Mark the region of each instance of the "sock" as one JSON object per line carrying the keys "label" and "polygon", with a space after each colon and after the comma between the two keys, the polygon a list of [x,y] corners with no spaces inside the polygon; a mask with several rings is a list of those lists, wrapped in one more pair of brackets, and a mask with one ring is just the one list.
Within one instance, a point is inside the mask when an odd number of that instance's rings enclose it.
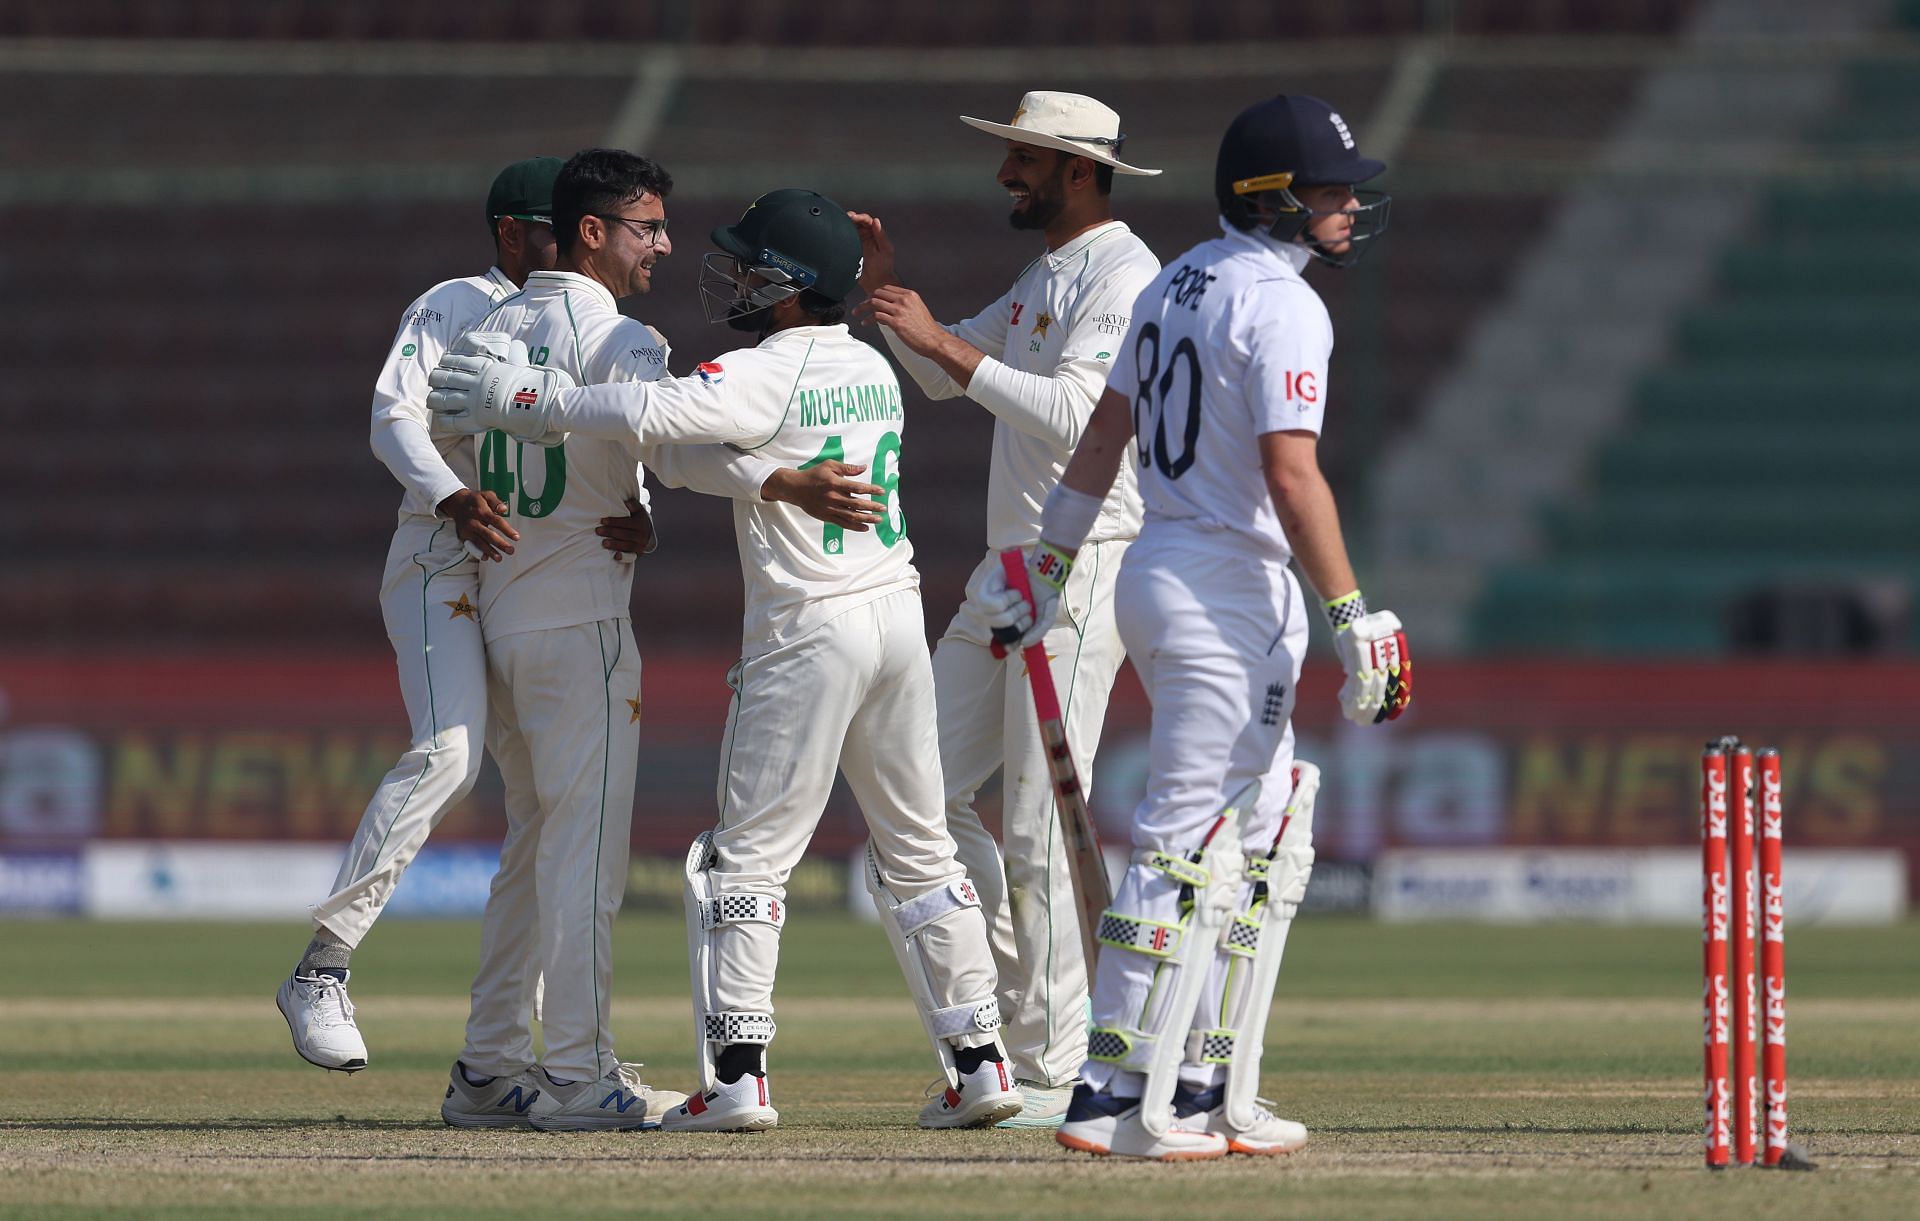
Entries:
{"label": "sock", "polygon": [[744,1075],[750,1073],[756,1076],[765,1076],[763,1045],[738,1043],[726,1045],[715,1059],[715,1076],[723,1084],[734,1084]]}
{"label": "sock", "polygon": [[353,949],[327,928],[319,928],[312,938],[297,969],[298,974],[314,975],[324,968],[335,974],[348,968]]}
{"label": "sock", "polygon": [[478,1075],[469,1070],[462,1061],[458,1066],[461,1075],[468,1085],[476,1087],[482,1087],[493,1081],[495,1077]]}
{"label": "sock", "polygon": [[982,1064],[989,1062],[1002,1062],[1003,1057],[997,1045],[992,1042],[978,1047],[956,1047],[953,1052],[956,1069],[963,1074],[969,1074],[978,1070]]}

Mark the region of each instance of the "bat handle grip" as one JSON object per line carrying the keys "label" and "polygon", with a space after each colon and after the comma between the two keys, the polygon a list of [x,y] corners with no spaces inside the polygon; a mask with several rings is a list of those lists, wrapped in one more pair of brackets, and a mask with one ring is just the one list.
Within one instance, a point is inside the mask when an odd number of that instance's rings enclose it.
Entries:
{"label": "bat handle grip", "polygon": [[[1009,587],[1020,593],[1026,600],[1030,608],[1035,606],[1024,552],[1021,548],[1015,547],[1002,551],[999,556]],[[1004,659],[1008,654],[1010,645],[1018,640],[1020,633],[1009,627],[994,629],[990,650],[995,659]]]}

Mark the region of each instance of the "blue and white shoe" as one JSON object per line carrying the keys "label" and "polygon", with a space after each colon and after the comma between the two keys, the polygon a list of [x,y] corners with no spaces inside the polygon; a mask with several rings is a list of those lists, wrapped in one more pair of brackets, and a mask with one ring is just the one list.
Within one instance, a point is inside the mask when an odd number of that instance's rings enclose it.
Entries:
{"label": "blue and white shoe", "polygon": [[619,1064],[598,1080],[559,1082],[543,1068],[536,1068],[531,1076],[541,1091],[528,1110],[529,1125],[546,1132],[573,1131],[641,1130],[659,1128],[662,1113],[686,1101],[686,1095],[675,1091],[654,1089],[640,1078],[637,1064]]}
{"label": "blue and white shoe", "polygon": [[369,1052],[353,1018],[354,1008],[345,988],[351,972],[344,968],[322,970],[309,975],[291,974],[280,986],[276,1000],[291,1033],[294,1049],[304,1060],[323,1068],[351,1073],[367,1067]]}
{"label": "blue and white shoe", "polygon": [[530,1109],[543,1091],[531,1072],[491,1078],[477,1086],[467,1079],[463,1062],[456,1062],[450,1074],[449,1084],[441,1108],[442,1119],[450,1126],[464,1128],[530,1128]]}
{"label": "blue and white shoe", "polygon": [[1120,1098],[1082,1084],[1076,1086],[1063,1123],[1055,1138],[1064,1147],[1096,1155],[1166,1161],[1205,1160],[1223,1157],[1227,1152],[1227,1140],[1218,1134],[1172,1126],[1159,1138],[1149,1133],[1141,1121],[1139,1098]]}

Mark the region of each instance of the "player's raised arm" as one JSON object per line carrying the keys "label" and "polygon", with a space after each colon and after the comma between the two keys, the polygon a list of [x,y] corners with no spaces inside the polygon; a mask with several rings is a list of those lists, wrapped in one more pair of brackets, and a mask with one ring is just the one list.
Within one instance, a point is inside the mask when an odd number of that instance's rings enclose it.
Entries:
{"label": "player's raised arm", "polygon": [[[524,358],[499,360],[484,354],[469,354],[456,348],[431,372],[428,405],[438,419],[456,431],[479,434],[496,428],[518,439],[552,445],[569,433],[645,446],[720,442],[749,444],[777,422],[758,420],[747,397],[725,386],[729,369],[717,362],[702,363],[692,377],[577,387],[564,372],[524,363]],[[738,364],[733,373],[751,379],[752,371]]]}

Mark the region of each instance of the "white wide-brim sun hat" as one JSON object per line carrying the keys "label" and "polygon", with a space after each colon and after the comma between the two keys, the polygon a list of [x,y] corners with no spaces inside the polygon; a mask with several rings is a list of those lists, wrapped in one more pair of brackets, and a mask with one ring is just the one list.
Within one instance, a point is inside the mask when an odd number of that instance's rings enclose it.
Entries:
{"label": "white wide-brim sun hat", "polygon": [[1116,155],[1124,139],[1116,112],[1093,98],[1071,93],[1034,91],[1025,94],[1010,123],[1003,124],[963,115],[961,121],[977,129],[1015,141],[1057,149],[1089,158],[1122,174],[1146,176],[1160,175],[1161,170],[1138,167],[1120,161]]}

